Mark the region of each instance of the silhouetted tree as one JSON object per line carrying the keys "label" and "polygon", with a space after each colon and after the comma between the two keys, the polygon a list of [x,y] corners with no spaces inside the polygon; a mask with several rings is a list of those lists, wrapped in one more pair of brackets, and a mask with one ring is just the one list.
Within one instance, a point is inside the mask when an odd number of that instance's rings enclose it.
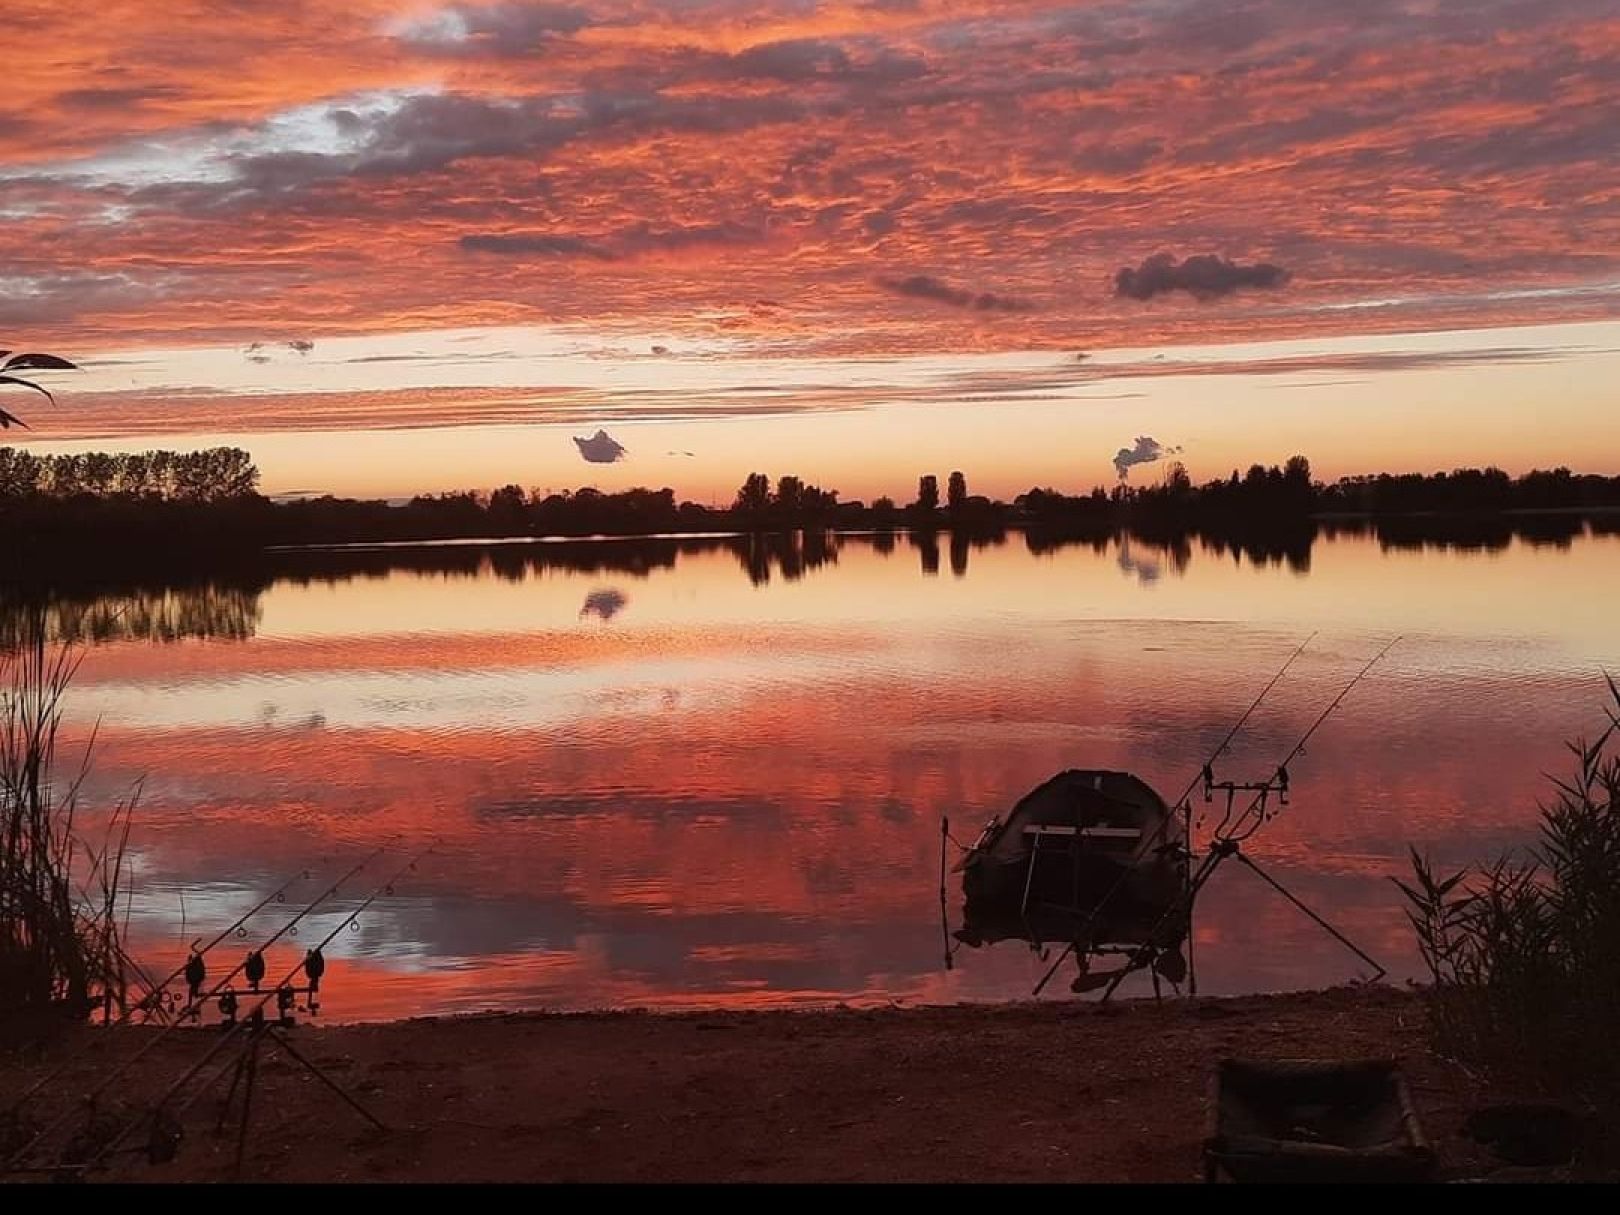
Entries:
{"label": "silhouetted tree", "polygon": [[939,505],[939,492],[937,478],[933,475],[924,475],[919,479],[917,499],[907,509],[907,513],[913,525],[923,527],[937,526],[937,517]]}
{"label": "silhouetted tree", "polygon": [[939,494],[936,476],[930,474],[922,476],[919,480],[918,493],[916,505],[920,510],[930,513],[936,511],[939,505]]}
{"label": "silhouetted tree", "polygon": [[764,473],[751,473],[746,479],[736,496],[734,507],[739,513],[756,516],[763,515],[771,504],[771,495],[769,479]]}
{"label": "silhouetted tree", "polygon": [[790,517],[798,514],[804,508],[804,484],[798,476],[786,475],[778,478],[775,499],[775,504],[781,513]]}
{"label": "silhouetted tree", "polygon": [[954,471],[949,474],[947,492],[947,508],[952,515],[959,515],[967,503],[968,495],[965,475],[959,471]]}
{"label": "silhouetted tree", "polygon": [[248,452],[237,448],[215,448],[186,453],[160,452],[113,454],[96,452],[40,456],[10,448],[0,448],[0,499],[39,496],[60,500],[80,498],[109,499],[116,497],[214,503],[255,496],[259,474]]}
{"label": "silhouetted tree", "polygon": [[510,534],[527,530],[528,507],[529,501],[528,496],[517,484],[508,484],[492,492],[488,506],[488,512],[491,530],[499,534]]}

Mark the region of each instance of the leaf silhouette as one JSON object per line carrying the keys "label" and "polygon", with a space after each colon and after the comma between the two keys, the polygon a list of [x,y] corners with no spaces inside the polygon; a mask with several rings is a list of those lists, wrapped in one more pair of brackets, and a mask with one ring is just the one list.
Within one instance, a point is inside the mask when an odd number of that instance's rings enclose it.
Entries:
{"label": "leaf silhouette", "polygon": [[54,398],[49,391],[37,384],[11,375],[0,374],[0,383],[6,383],[18,385],[35,391],[43,395],[54,404]]}
{"label": "leaf silhouette", "polygon": [[18,426],[25,430],[30,429],[27,424],[17,417],[4,410],[0,410],[0,429],[8,429],[14,425]]}
{"label": "leaf silhouette", "polygon": [[[77,366],[69,361],[54,355],[41,353],[23,353],[10,358],[4,365],[3,370],[49,369],[54,370],[76,370]],[[0,352],[1,358],[10,352]]]}

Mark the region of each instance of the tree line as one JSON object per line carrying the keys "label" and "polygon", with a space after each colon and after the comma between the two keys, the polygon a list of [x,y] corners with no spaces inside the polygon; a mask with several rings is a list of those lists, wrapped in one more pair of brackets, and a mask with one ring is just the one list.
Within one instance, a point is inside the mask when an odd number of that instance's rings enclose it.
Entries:
{"label": "tree line", "polygon": [[89,452],[78,454],[38,455],[26,449],[0,446],[0,500],[54,499],[63,500],[82,498],[166,502],[217,503],[255,496],[260,475],[248,451],[233,447],[220,447],[187,452],[161,450],[126,453]]}
{"label": "tree line", "polygon": [[420,495],[400,504],[325,496],[274,502],[258,493],[259,474],[248,452],[230,446],[198,451],[37,455],[25,449],[0,447],[0,525],[14,553],[49,560],[56,545],[66,553],[94,546],[109,560],[184,559],[186,552],[291,545],[529,536],[638,535],[809,530],[936,530],[988,536],[1009,527],[1043,530],[1053,535],[1095,535],[1125,526],[1150,537],[1193,531],[1228,543],[1312,529],[1319,518],[1432,514],[1485,519],[1505,512],[1620,508],[1620,477],[1575,474],[1564,468],[1512,477],[1498,468],[1466,469],[1428,475],[1375,475],[1318,483],[1303,456],[1195,485],[1181,463],[1170,463],[1152,483],[1070,494],[1048,487],[1033,487],[1007,503],[971,493],[965,473],[923,477],[912,500],[902,505],[884,495],[867,504],[791,475],[749,474],[723,508],[678,499],[672,489],[540,491],[509,484],[487,493],[474,491]]}
{"label": "tree line", "polygon": [[1436,513],[1461,515],[1550,510],[1602,510],[1620,507],[1620,477],[1574,473],[1566,468],[1532,471],[1515,478],[1500,468],[1469,468],[1425,474],[1381,474],[1344,477],[1330,484],[1314,480],[1308,458],[1296,455],[1281,465],[1257,465],[1196,485],[1179,462],[1170,463],[1157,481],[1139,486],[1121,483],[1109,490],[1099,488],[1075,497],[1047,488],[1032,489],[1014,499],[1015,511],[1025,519],[1150,519],[1284,521],[1328,516]]}

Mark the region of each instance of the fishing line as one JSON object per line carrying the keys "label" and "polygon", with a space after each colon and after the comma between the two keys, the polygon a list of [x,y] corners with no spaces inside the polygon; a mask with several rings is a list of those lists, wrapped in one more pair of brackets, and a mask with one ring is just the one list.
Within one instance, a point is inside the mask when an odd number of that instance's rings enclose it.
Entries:
{"label": "fishing line", "polygon": [[[1323,710],[1277,768],[1278,773],[1284,773],[1290,764],[1304,752],[1310,739],[1370,671],[1404,638],[1398,634],[1373,656]],[[1242,836],[1226,836],[1242,842],[1252,836],[1264,820],[1263,807],[1266,801],[1266,794],[1262,790],[1234,826],[1234,830],[1257,810],[1262,810],[1260,817]]]}
{"label": "fishing line", "polygon": [[[1184,906],[1189,907],[1222,859],[1232,855],[1240,855],[1239,846],[1254,834],[1267,819],[1263,810],[1269,791],[1269,785],[1256,794],[1249,807],[1239,816],[1234,828],[1244,823],[1251,814],[1259,813],[1253,825],[1241,835],[1230,834],[1217,836],[1185,891],[1161,916],[1148,935],[1146,944],[1150,946],[1173,915]],[[1403,637],[1398,634],[1368,661],[1322,711],[1276,769],[1281,772],[1303,752],[1310,739],[1369,672]],[[1132,968],[1128,967],[1117,974],[1104,992],[1102,999],[1108,999]],[[1359,956],[1367,957],[1352,945]]]}
{"label": "fishing line", "polygon": [[[1214,762],[1225,752],[1244,725],[1318,634],[1314,630],[1290,655],[1232,726],[1179,798],[1171,804],[1172,810],[1186,810],[1190,817],[1188,800]],[[1131,875],[1142,865],[1156,840],[1163,838],[1174,816],[1166,816],[1161,821],[1135,859],[1120,874],[1113,884],[1093,907],[1084,923],[1035,986],[1031,995],[1038,996],[1064,961],[1076,948],[1079,937],[1089,930],[1106,905],[1114,898]]]}

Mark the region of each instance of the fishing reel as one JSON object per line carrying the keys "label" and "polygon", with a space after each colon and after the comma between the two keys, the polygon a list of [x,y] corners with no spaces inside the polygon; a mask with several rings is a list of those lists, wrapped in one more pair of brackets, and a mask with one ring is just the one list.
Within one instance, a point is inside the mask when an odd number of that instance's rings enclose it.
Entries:
{"label": "fishing reel", "polygon": [[[303,985],[284,982],[267,992],[260,989],[266,972],[266,962],[260,950],[249,952],[241,970],[249,985],[249,992],[240,992],[229,986],[210,996],[200,991],[208,973],[201,955],[195,952],[188,958],[184,972],[189,992],[188,1009],[195,1016],[206,1003],[212,1002],[220,1014],[220,1028],[228,1030],[236,1026],[245,1001],[250,1003],[246,1016],[255,1025],[264,1024],[266,1007],[273,1001],[275,1022],[285,1029],[297,1024],[295,1014],[301,1011],[310,1016],[318,1015],[321,983],[326,971],[326,961],[322,949],[318,946],[307,951],[300,968],[307,979]],[[302,1007],[297,1003],[300,996],[306,997]]]}
{"label": "fishing reel", "polygon": [[[309,993],[310,988],[283,984],[272,992],[260,993],[262,997],[250,1003],[244,1015],[249,1024],[255,1027],[262,1026],[270,1018],[282,1028],[290,1028],[296,1025],[297,996]],[[229,1031],[238,1025],[243,1008],[243,995],[230,988],[226,988],[213,998],[220,1015],[219,1028]],[[273,1003],[274,1007],[273,1018],[266,1017],[267,1007]],[[309,1007],[311,1013],[317,1010]]]}

